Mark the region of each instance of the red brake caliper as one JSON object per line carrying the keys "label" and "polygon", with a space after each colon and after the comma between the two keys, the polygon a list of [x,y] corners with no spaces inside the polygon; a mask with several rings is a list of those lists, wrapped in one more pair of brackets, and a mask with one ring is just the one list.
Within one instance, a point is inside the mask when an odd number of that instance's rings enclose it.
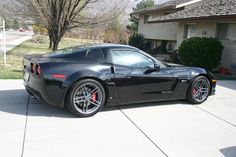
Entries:
{"label": "red brake caliper", "polygon": [[96,100],[96,93],[93,93],[92,96],[92,101],[95,102]]}
{"label": "red brake caliper", "polygon": [[193,94],[195,94],[197,91],[195,87],[193,90]]}

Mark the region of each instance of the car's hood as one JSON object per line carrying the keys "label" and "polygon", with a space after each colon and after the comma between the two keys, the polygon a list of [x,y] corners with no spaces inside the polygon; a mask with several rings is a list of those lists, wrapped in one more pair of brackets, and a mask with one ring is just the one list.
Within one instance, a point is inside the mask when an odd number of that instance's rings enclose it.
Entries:
{"label": "car's hood", "polygon": [[162,62],[163,64],[169,67],[184,67],[184,66],[180,64],[170,63],[166,62]]}
{"label": "car's hood", "polygon": [[181,74],[180,73],[184,76],[186,76],[190,74],[190,75],[194,75],[205,74],[210,73],[210,72],[203,68],[197,67],[189,67],[179,64],[170,63],[166,62],[161,62],[164,64],[168,67],[173,70],[173,73],[177,73]]}

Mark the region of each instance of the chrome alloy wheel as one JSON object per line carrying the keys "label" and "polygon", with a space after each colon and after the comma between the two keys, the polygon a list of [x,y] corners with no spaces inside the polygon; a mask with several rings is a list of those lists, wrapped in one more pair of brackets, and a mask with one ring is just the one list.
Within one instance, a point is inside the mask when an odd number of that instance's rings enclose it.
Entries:
{"label": "chrome alloy wheel", "polygon": [[200,78],[202,79],[197,80],[197,82],[196,82],[192,91],[193,97],[197,102],[201,102],[205,100],[208,97],[209,93],[210,84],[208,80],[206,79]]}
{"label": "chrome alloy wheel", "polygon": [[76,91],[73,97],[73,104],[77,111],[83,114],[90,114],[96,111],[100,106],[103,100],[102,101],[103,97],[102,94],[103,94],[100,89],[95,83],[90,82],[88,83],[84,83],[79,86]]}

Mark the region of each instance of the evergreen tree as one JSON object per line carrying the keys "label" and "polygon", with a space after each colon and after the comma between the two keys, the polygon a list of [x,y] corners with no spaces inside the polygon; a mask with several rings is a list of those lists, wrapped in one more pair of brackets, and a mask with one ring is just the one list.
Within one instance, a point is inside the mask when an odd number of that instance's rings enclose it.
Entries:
{"label": "evergreen tree", "polygon": [[[137,4],[135,8],[133,8],[133,12],[135,12],[148,8],[154,7],[155,5],[154,0],[143,0]],[[135,16],[131,16],[129,20],[130,22],[130,24],[126,26],[127,29],[133,33],[133,34],[138,32],[138,20]]]}

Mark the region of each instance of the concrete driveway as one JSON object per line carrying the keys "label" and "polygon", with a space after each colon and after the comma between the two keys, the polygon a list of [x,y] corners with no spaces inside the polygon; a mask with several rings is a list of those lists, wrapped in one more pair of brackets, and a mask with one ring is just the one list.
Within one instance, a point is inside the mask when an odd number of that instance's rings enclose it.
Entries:
{"label": "concrete driveway", "polygon": [[71,115],[67,110],[47,105],[31,99],[25,91],[21,80],[0,80],[0,157],[79,157],[120,157],[124,156],[131,157],[163,157],[167,156],[172,157],[236,157],[236,82],[232,81],[226,81],[218,82],[217,91],[216,95],[210,98],[204,104],[195,106],[189,104],[184,101],[175,101],[113,107],[106,108],[93,117],[84,119],[77,118]]}

